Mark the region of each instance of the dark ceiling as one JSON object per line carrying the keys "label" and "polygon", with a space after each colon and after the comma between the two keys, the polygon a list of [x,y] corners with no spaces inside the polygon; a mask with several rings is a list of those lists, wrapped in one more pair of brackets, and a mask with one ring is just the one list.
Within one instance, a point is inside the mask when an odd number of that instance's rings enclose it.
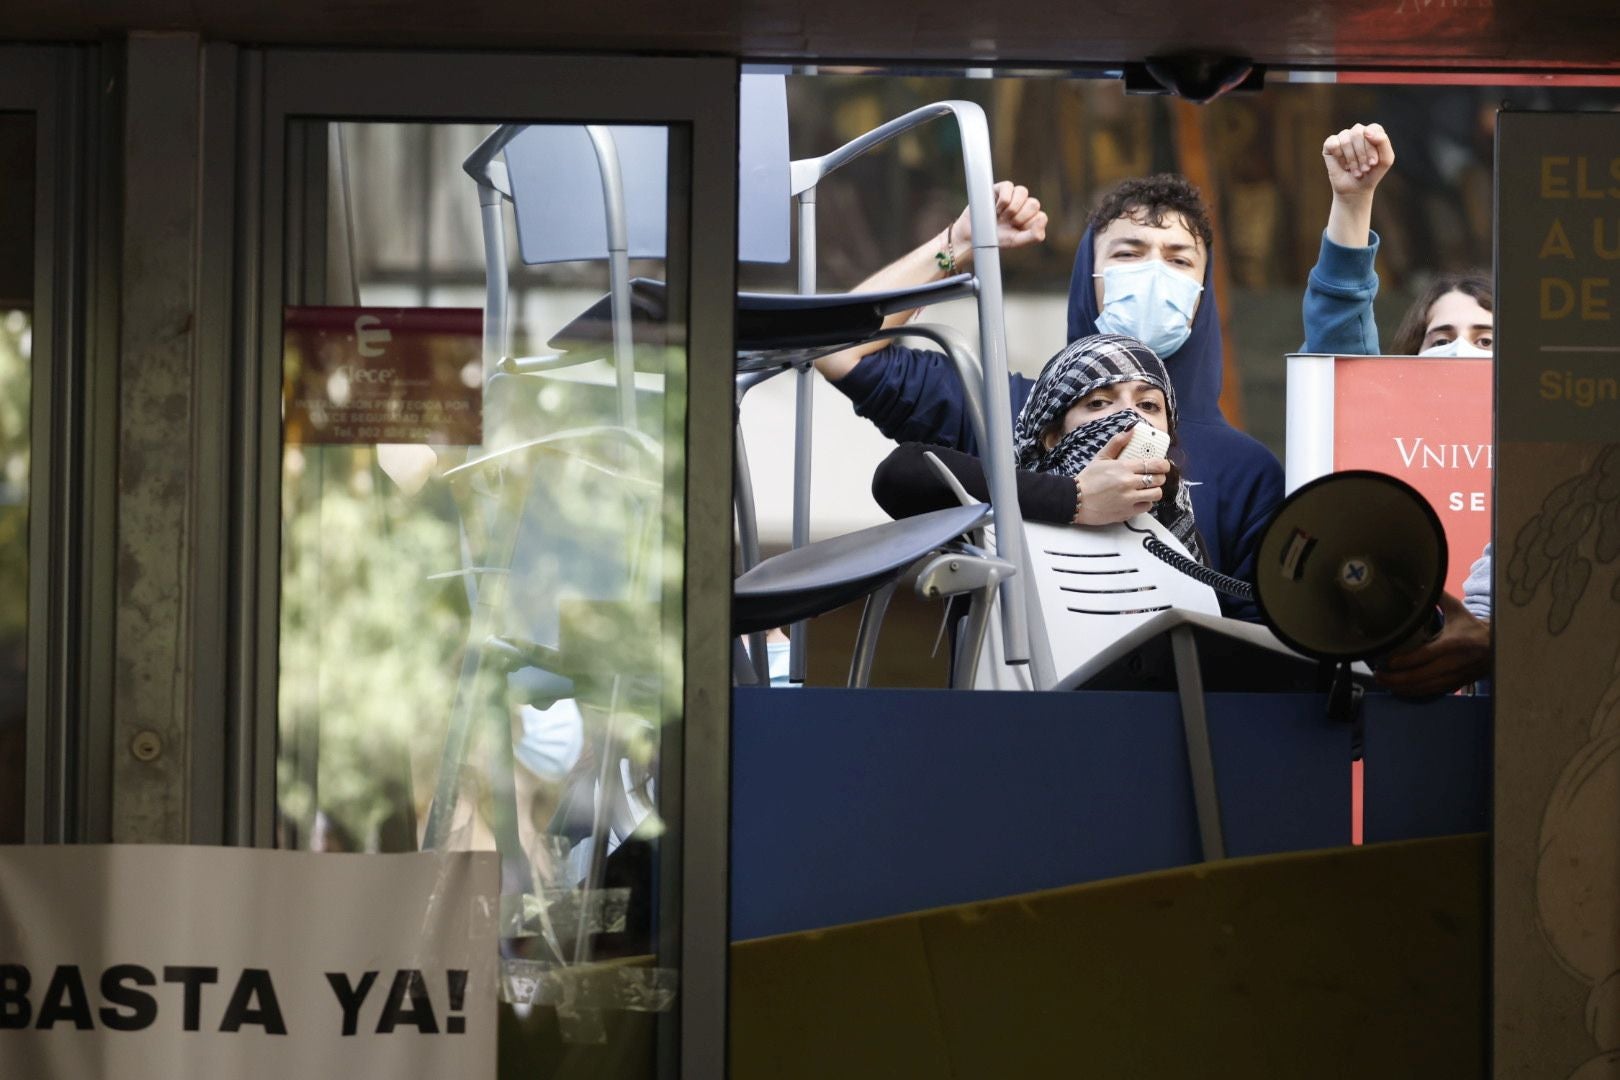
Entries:
{"label": "dark ceiling", "polygon": [[1440,66],[1620,70],[1620,0],[1019,0],[1015,3],[957,0],[715,0],[689,6],[661,0],[85,0],[8,0],[0,5],[0,40],[115,38],[133,30],[196,32],[209,39],[239,42],[522,49],[564,51],[734,54],[754,58],[917,59],[1063,63],[1122,61],[1192,49],[1248,56],[1265,63],[1334,66]]}

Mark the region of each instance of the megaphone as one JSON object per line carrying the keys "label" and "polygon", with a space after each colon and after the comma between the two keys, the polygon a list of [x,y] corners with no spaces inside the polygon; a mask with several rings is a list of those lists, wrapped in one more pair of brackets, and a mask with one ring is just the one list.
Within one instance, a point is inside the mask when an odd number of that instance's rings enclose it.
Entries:
{"label": "megaphone", "polygon": [[1310,481],[1284,500],[1261,539],[1256,560],[1255,597],[1263,617],[1278,638],[1298,652],[1337,664],[1377,659],[1423,642],[1433,631],[1449,558],[1443,526],[1428,501],[1411,486],[1393,476],[1368,470],[1347,470]]}

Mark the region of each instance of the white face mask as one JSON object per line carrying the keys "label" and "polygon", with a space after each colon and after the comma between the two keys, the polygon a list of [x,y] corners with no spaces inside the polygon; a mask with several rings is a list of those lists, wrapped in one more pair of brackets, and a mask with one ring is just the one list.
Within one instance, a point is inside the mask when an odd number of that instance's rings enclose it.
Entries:
{"label": "white face mask", "polygon": [[1098,332],[1136,338],[1163,360],[1178,350],[1190,335],[1191,323],[1203,286],[1188,276],[1172,269],[1161,260],[1155,259],[1132,264],[1111,266],[1095,276],[1103,279],[1103,308],[1096,321]]}
{"label": "white face mask", "polygon": [[778,687],[794,687],[799,686],[790,680],[790,641],[771,641],[766,644],[770,685]]}
{"label": "white face mask", "polygon": [[1482,349],[1459,337],[1449,342],[1422,350],[1419,355],[1423,357],[1493,357],[1493,349]]}
{"label": "white face mask", "polygon": [[575,699],[565,698],[557,701],[550,708],[542,710],[525,704],[519,709],[522,732],[514,748],[517,759],[537,776],[548,781],[559,781],[577,764],[583,748],[583,718]]}

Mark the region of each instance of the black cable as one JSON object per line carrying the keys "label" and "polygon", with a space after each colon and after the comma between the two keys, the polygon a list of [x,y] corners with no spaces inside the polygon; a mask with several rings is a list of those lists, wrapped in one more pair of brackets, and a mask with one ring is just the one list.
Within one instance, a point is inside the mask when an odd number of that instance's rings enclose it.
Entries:
{"label": "black cable", "polygon": [[1249,583],[1207,567],[1173,549],[1147,530],[1138,528],[1125,522],[1127,528],[1144,536],[1143,546],[1156,557],[1187,576],[1218,591],[1242,599],[1251,601],[1255,599],[1254,587]]}

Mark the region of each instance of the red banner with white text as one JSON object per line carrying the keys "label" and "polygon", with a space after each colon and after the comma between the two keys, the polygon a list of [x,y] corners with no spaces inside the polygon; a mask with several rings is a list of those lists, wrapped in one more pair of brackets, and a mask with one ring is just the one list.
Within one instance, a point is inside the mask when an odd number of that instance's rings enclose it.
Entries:
{"label": "red banner with white text", "polygon": [[1428,499],[1444,523],[1450,554],[1446,590],[1460,597],[1469,569],[1490,539],[1493,454],[1492,407],[1492,362],[1488,359],[1340,357],[1334,361],[1334,428],[1333,465],[1336,470],[1363,468],[1386,472],[1408,482]]}

